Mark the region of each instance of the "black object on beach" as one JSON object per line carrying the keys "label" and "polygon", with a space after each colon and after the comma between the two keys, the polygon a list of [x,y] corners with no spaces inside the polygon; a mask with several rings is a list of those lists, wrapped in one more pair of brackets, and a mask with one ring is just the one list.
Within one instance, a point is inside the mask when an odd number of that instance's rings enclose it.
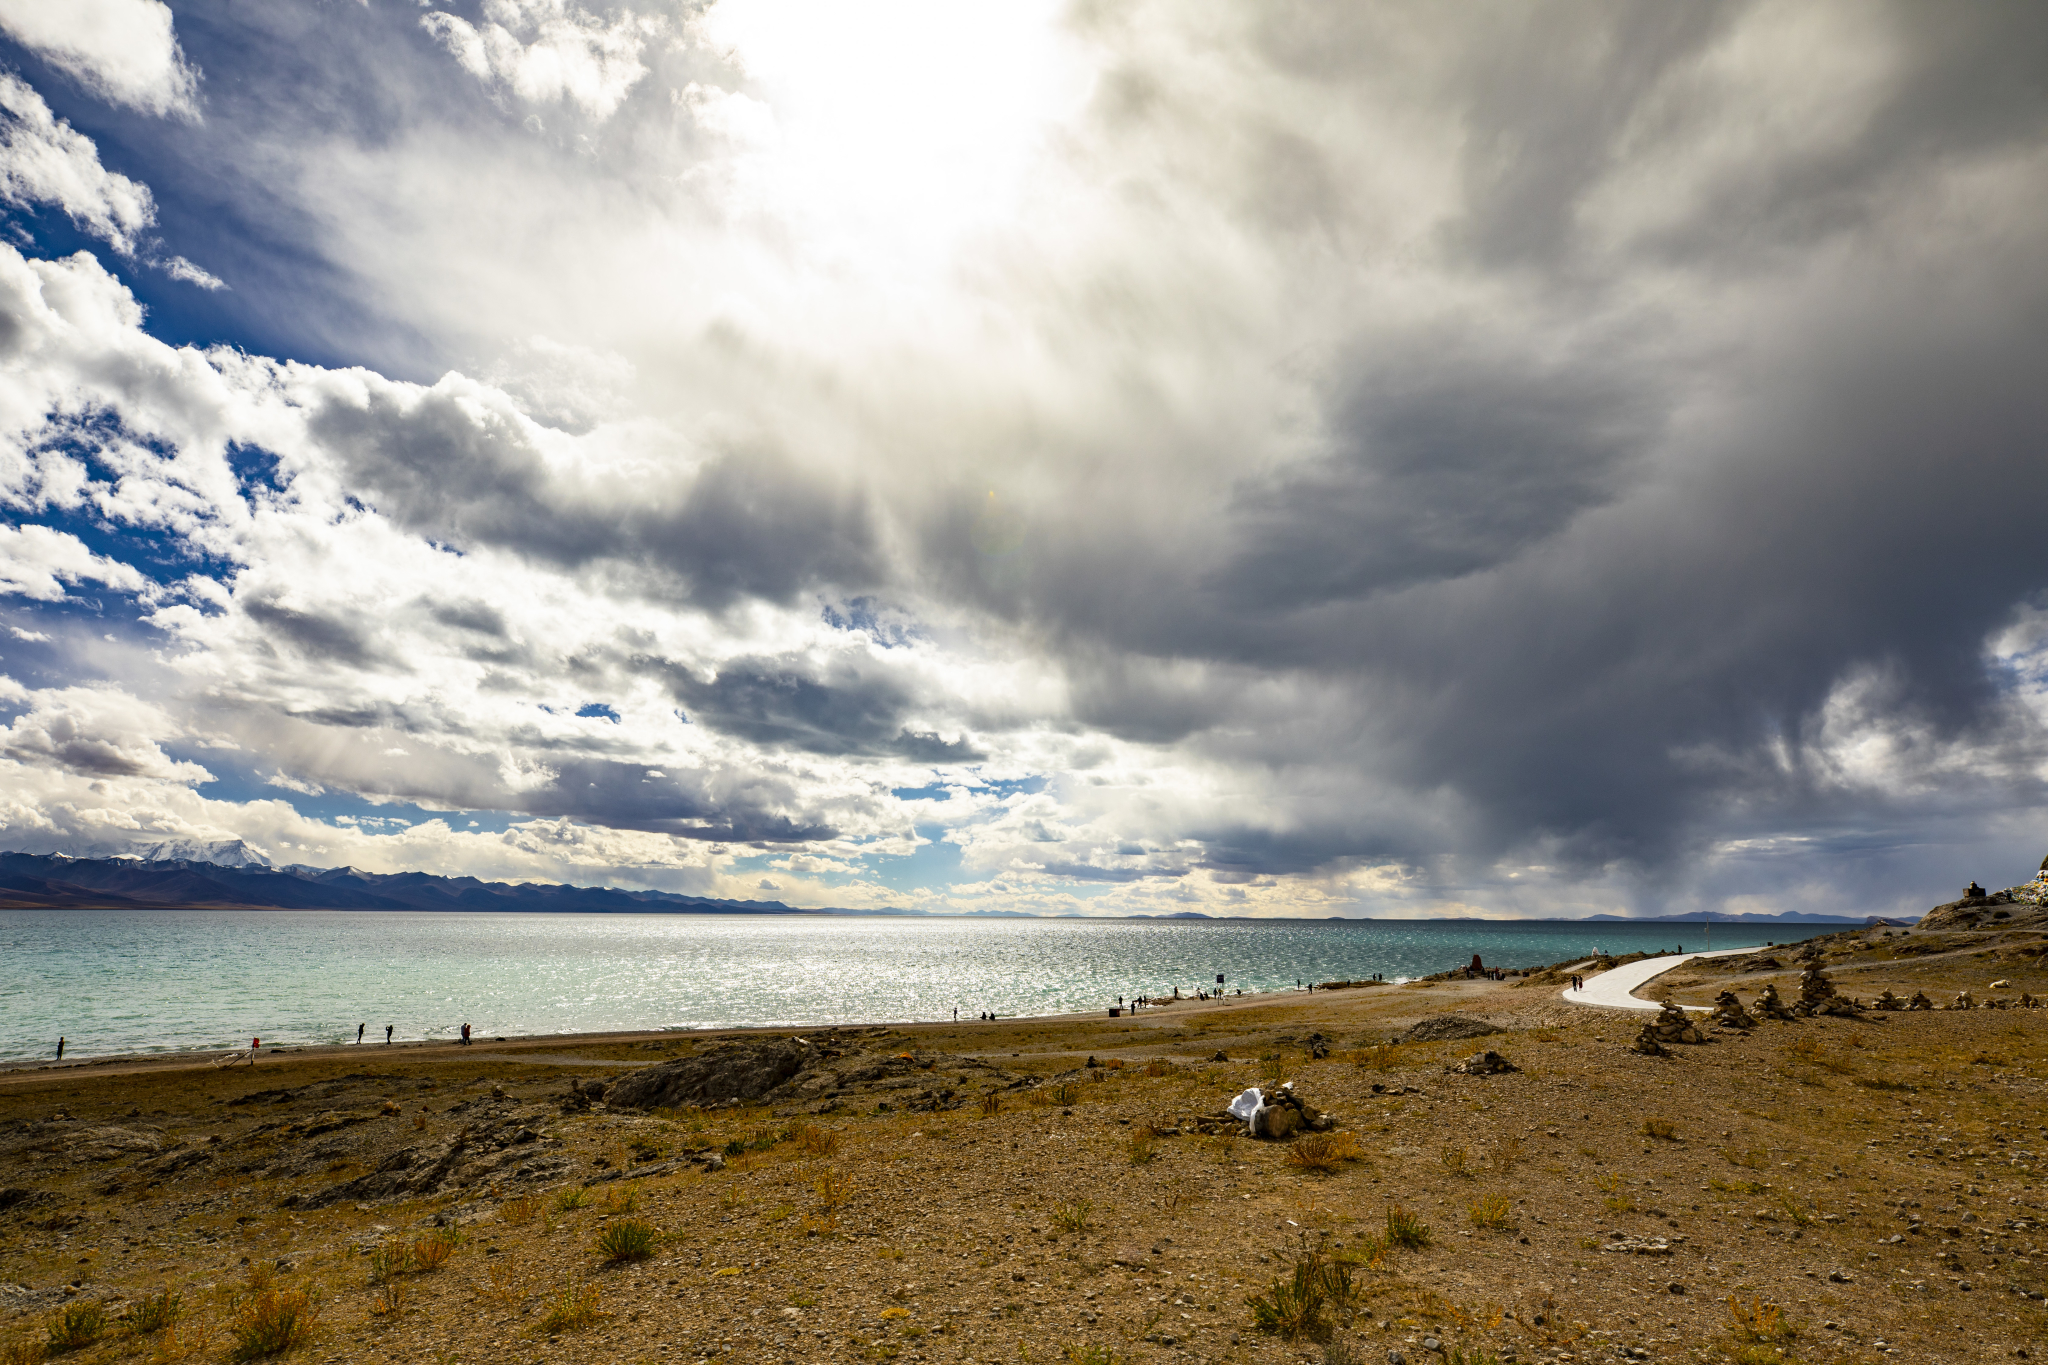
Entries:
{"label": "black object on beach", "polygon": [[58,1060],[62,1060],[66,1044],[65,1038],[60,1036],[56,1055]]}
{"label": "black object on beach", "polygon": [[358,1034],[356,1042],[360,1044],[363,1038],[366,1027],[366,1023],[359,1023]]}
{"label": "black object on beach", "polygon": [[386,1044],[390,1045],[392,1041],[392,1035],[395,1026],[387,1024],[386,1031]]}

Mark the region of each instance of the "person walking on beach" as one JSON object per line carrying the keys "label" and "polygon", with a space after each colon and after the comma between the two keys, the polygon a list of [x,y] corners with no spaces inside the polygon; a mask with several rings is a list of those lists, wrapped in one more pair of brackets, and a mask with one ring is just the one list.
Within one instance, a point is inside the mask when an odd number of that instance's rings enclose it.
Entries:
{"label": "person walking on beach", "polygon": [[464,1046],[469,1046],[471,1042],[471,1026],[466,1022],[461,1025],[461,1044]]}
{"label": "person walking on beach", "polygon": [[386,1046],[391,1045],[394,1026],[387,1023],[386,1030]]}
{"label": "person walking on beach", "polygon": [[66,1043],[66,1039],[61,1035],[57,1047],[56,1056],[57,1060],[61,1060],[64,1054]]}
{"label": "person walking on beach", "polygon": [[366,1023],[359,1023],[358,1034],[356,1041],[358,1045],[362,1042],[366,1027]]}

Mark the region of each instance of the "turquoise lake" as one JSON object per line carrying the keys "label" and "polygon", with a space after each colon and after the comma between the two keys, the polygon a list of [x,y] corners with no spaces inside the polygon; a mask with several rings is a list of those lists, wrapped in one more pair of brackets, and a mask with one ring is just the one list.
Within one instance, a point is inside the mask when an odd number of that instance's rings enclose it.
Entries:
{"label": "turquoise lake", "polygon": [[1248,993],[1294,989],[1297,981],[1424,975],[1467,963],[1476,952],[1491,966],[1538,965],[1604,951],[1747,946],[1794,940],[1840,927],[1704,925],[1553,921],[1162,921],[1098,919],[967,920],[938,918],[183,911],[0,911],[0,1061],[49,1057],[62,1034],[68,1057],[244,1045],[252,1035],[282,1044],[350,1041],[360,1022],[375,1041],[389,1023],[400,1040],[454,1037],[465,1020],[483,1035],[902,1021],[1095,1010],[1124,997],[1211,985],[1219,973]]}

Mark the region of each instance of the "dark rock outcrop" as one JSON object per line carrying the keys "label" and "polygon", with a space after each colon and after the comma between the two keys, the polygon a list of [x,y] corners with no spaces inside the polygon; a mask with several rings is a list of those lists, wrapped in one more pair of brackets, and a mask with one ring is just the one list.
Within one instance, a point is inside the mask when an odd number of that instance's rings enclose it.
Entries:
{"label": "dark rock outcrop", "polygon": [[816,1049],[790,1038],[742,1039],[624,1075],[609,1086],[604,1094],[611,1107],[647,1110],[762,1100],[819,1058]]}
{"label": "dark rock outcrop", "polygon": [[1485,1021],[1467,1016],[1449,1014],[1430,1017],[1417,1022],[1399,1036],[1398,1042],[1408,1043],[1448,1041],[1486,1036],[1503,1032],[1500,1028]]}

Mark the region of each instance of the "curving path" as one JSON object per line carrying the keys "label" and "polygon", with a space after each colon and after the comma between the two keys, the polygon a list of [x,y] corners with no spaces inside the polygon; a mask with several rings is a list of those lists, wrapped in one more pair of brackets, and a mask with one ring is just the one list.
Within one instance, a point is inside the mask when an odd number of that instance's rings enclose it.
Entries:
{"label": "curving path", "polygon": [[[1562,991],[1562,998],[1570,1003],[1591,1007],[1654,1012],[1662,1009],[1659,1003],[1636,998],[1632,992],[1651,980],[1690,960],[1756,953],[1761,949],[1746,947],[1708,952],[1678,954],[1645,959],[1587,978],[1583,988]],[[1694,1012],[1708,1012],[1705,1006],[1684,1006]]]}

